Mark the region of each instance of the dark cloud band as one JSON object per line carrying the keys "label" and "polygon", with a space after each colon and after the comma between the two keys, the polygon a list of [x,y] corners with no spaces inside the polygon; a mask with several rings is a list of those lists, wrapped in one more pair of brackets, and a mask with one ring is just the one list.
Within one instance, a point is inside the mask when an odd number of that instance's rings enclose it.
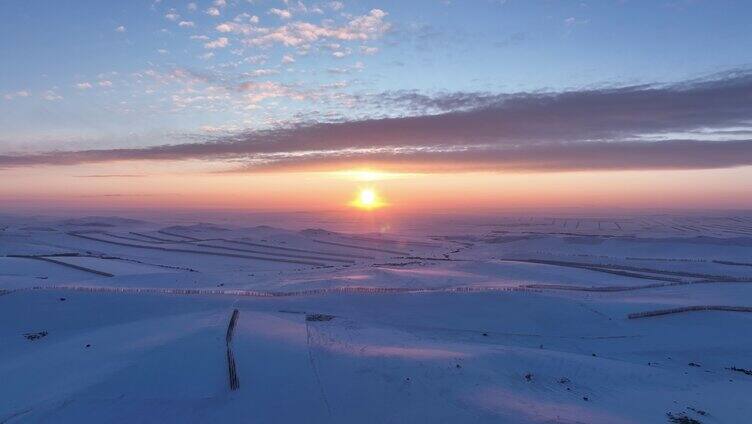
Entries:
{"label": "dark cloud band", "polygon": [[[412,113],[404,117],[298,125],[264,131],[248,131],[209,141],[141,148],[58,152],[22,156],[0,155],[0,167],[43,165],[66,165],[82,163],[137,160],[229,159],[247,161],[241,169],[247,172],[275,169],[321,169],[365,163],[394,168],[430,171],[501,170],[530,171],[606,169],[697,169],[752,165],[752,140],[739,140],[739,135],[749,134],[752,127],[752,73],[733,72],[711,79],[690,81],[671,85],[649,85],[581,90],[556,93],[517,93],[513,94],[453,93],[432,96],[411,92],[384,93],[367,98],[371,104],[402,105]],[[706,141],[701,136],[715,135],[714,141]]]}

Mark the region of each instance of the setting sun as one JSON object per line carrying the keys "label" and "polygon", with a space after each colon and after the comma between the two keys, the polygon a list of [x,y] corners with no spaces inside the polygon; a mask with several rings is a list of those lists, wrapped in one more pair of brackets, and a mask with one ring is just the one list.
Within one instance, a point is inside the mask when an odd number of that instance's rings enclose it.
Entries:
{"label": "setting sun", "polygon": [[355,200],[351,202],[351,205],[362,209],[369,210],[379,208],[385,205],[381,200],[379,196],[375,190],[371,188],[364,188],[359,191]]}

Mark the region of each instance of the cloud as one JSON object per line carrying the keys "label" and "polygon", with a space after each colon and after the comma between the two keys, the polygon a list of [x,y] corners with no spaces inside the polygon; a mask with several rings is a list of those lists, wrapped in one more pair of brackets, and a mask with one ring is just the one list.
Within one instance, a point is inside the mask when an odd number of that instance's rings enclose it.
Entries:
{"label": "cloud", "polygon": [[107,80],[102,80],[98,82],[98,85],[101,87],[106,87],[108,88],[113,86],[113,84],[111,81]]}
{"label": "cloud", "polygon": [[178,24],[179,27],[189,28],[195,26],[194,22],[190,21],[180,21]]}
{"label": "cloud", "polygon": [[93,87],[91,83],[87,82],[76,83],[76,88],[80,90],[87,90],[92,88]]}
{"label": "cloud", "polygon": [[280,83],[269,81],[258,82],[253,81],[241,83],[238,87],[238,91],[245,93],[244,97],[248,103],[255,104],[270,98],[287,97],[296,100],[303,100],[308,97],[306,93],[296,90],[289,86]]}
{"label": "cloud", "polygon": [[211,16],[219,16],[220,14],[220,12],[218,8],[214,7],[211,7],[206,10],[206,13]]}
{"label": "cloud", "polygon": [[115,30],[117,32],[123,33],[126,32],[126,27],[121,25],[121,26],[116,27]]}
{"label": "cloud", "polygon": [[173,12],[170,12],[164,15],[167,20],[174,21],[178,20],[180,17],[177,13]]}
{"label": "cloud", "polygon": [[360,71],[366,67],[362,62],[357,62],[350,67],[336,68],[330,68],[326,71],[331,74],[348,74],[355,71]]}
{"label": "cloud", "polygon": [[219,32],[224,33],[228,33],[233,31],[233,23],[224,23],[217,25],[215,29]]}
{"label": "cloud", "polygon": [[338,11],[344,8],[344,4],[340,1],[331,1],[326,5],[330,8],[335,11]]}
{"label": "cloud", "polygon": [[547,144],[513,148],[500,148],[478,147],[463,149],[422,148],[414,149],[361,149],[329,151],[290,155],[263,155],[249,161],[247,165],[231,170],[235,172],[302,171],[316,171],[346,168],[373,167],[385,171],[406,171],[422,173],[485,171],[524,172],[544,172],[598,170],[649,170],[722,168],[752,165],[752,140],[719,143],[690,140],[671,140],[658,143],[632,142]]}
{"label": "cloud", "polygon": [[[404,111],[400,116],[337,122],[300,123],[263,131],[251,130],[193,143],[130,149],[95,150],[0,157],[0,167],[46,164],[69,164],[123,160],[179,160],[190,159],[227,160],[244,163],[241,169],[246,172],[288,169],[329,169],[361,164],[384,168],[419,172],[488,170],[507,171],[549,171],[639,169],[698,169],[752,165],[752,72],[731,72],[713,78],[670,84],[653,84],[553,92],[491,93],[443,93],[391,92],[357,98],[358,105],[381,110],[386,106]],[[275,97],[307,98],[310,94],[276,82],[246,82],[235,88],[253,102]]]}
{"label": "cloud", "polygon": [[20,90],[12,93],[8,93],[4,95],[4,99],[9,100],[13,100],[13,99],[18,97],[23,98],[30,97],[31,93],[27,90]]}
{"label": "cloud", "polygon": [[196,11],[197,9],[197,4],[195,2],[191,2],[187,4],[187,9],[190,11]]}
{"label": "cloud", "polygon": [[590,21],[586,19],[581,19],[573,17],[569,17],[564,20],[564,24],[569,27],[573,27],[574,26],[587,24]]}
{"label": "cloud", "polygon": [[224,48],[228,46],[229,42],[228,38],[225,37],[221,37],[217,39],[206,43],[205,42],[204,47],[207,49],[211,49]]}
{"label": "cloud", "polygon": [[244,73],[241,75],[246,76],[253,77],[266,76],[279,74],[279,70],[273,69],[258,69]]}
{"label": "cloud", "polygon": [[93,174],[89,175],[78,175],[74,177],[81,178],[139,178],[146,177],[149,175],[143,174]]}
{"label": "cloud", "polygon": [[277,16],[282,19],[289,19],[292,17],[292,13],[288,10],[284,9],[273,8],[269,10],[269,14],[272,14]]}
{"label": "cloud", "polygon": [[276,44],[280,44],[290,47],[300,47],[321,40],[356,41],[364,41],[377,39],[383,36],[392,26],[385,20],[387,13],[379,9],[374,9],[365,15],[353,17],[345,24],[340,26],[320,25],[307,22],[293,22],[274,28],[258,27],[252,24],[226,23],[222,28],[231,32],[245,36],[243,41],[246,45],[255,46],[268,46]]}
{"label": "cloud", "polygon": [[285,64],[290,64],[295,62],[295,60],[293,56],[289,55],[284,55],[282,58],[282,63]]}
{"label": "cloud", "polygon": [[61,100],[64,98],[63,97],[59,95],[53,90],[48,90],[43,93],[42,98],[45,100],[50,101],[54,101]]}

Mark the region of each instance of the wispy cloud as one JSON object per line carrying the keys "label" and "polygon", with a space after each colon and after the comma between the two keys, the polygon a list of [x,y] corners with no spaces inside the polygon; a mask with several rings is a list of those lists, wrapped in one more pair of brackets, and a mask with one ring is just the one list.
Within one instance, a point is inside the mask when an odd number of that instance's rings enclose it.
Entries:
{"label": "wispy cloud", "polygon": [[180,15],[173,11],[168,12],[170,13],[165,14],[165,19],[172,21],[177,21],[180,17]]}
{"label": "wispy cloud", "polygon": [[[217,27],[218,31],[226,33],[232,32],[243,37],[241,42],[250,46],[267,46],[275,44],[281,44],[287,46],[297,47],[324,40],[354,41],[365,41],[381,38],[392,26],[386,20],[387,13],[379,9],[373,9],[368,14],[353,17],[343,25],[338,26],[320,25],[308,22],[297,21],[276,27],[259,27],[254,23],[225,22]],[[287,16],[278,9],[271,9],[278,11],[269,13]]]}
{"label": "wispy cloud", "polygon": [[292,13],[289,10],[285,9],[273,8],[269,10],[269,14],[275,15],[282,19],[289,19],[292,17]]}
{"label": "wispy cloud", "polygon": [[55,90],[47,90],[42,94],[42,98],[45,100],[50,101],[56,101],[61,100],[64,98],[58,94]]}
{"label": "wispy cloud", "polygon": [[564,24],[569,27],[570,27],[587,24],[590,20],[573,17],[569,17],[565,19],[564,20]]}
{"label": "wispy cloud", "polygon": [[147,177],[147,174],[92,174],[88,175],[77,175],[76,178],[138,178]]}
{"label": "wispy cloud", "polygon": [[15,98],[21,98],[30,97],[31,93],[27,90],[21,90],[14,92],[10,93],[6,93],[3,97],[7,100],[12,100]]}
{"label": "wispy cloud", "polygon": [[204,44],[204,47],[208,49],[213,49],[224,48],[228,46],[229,42],[228,38],[224,37],[221,37],[217,39]]}

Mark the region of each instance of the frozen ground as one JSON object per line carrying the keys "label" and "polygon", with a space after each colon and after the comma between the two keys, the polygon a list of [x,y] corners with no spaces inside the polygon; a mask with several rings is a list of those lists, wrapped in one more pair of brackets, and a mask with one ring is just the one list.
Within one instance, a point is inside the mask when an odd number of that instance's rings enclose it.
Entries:
{"label": "frozen ground", "polygon": [[[656,215],[608,218],[504,217],[475,220],[458,218],[375,233],[321,223],[317,228],[250,226],[227,223],[160,223],[108,217],[68,219],[0,216],[0,423],[40,422],[189,423],[233,422],[390,423],[752,423],[752,336],[752,229],[752,215],[738,214],[712,217]],[[230,391],[226,333],[233,309],[240,311],[230,344],[240,388]],[[683,311],[696,306],[733,307],[737,310]],[[629,314],[665,310],[674,313],[642,317]]]}

